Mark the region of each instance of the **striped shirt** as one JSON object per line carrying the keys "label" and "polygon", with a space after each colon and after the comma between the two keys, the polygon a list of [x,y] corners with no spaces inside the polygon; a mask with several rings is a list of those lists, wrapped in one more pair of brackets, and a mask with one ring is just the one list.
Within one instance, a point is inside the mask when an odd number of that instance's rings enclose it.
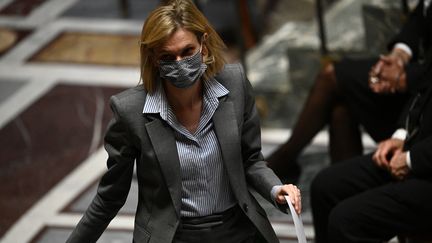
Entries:
{"label": "striped shirt", "polygon": [[214,79],[203,81],[203,106],[197,130],[194,134],[190,132],[182,125],[178,121],[173,111],[168,104],[162,85],[159,86],[154,93],[148,95],[144,106],[143,113],[159,113],[161,118],[169,124],[172,128],[174,133],[181,169],[182,196],[181,217],[190,217],[205,216],[224,211],[229,208],[235,205],[236,201],[229,183],[229,179],[225,169],[218,140],[214,130],[212,117],[219,104],[218,98],[227,95],[229,91]]}

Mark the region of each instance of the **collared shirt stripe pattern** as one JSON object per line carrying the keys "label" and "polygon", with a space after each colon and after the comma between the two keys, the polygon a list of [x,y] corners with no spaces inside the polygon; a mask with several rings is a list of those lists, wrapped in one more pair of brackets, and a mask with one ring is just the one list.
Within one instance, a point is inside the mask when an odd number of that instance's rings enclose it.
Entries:
{"label": "collared shirt stripe pattern", "polygon": [[166,121],[172,128],[174,133],[180,162],[182,185],[182,202],[181,215],[184,217],[192,217],[205,216],[224,211],[233,206],[236,202],[229,181],[228,175],[225,169],[219,143],[213,127],[212,117],[218,106],[219,102],[219,98],[228,94],[228,90],[214,79],[204,80],[203,102],[203,106],[201,115],[197,130],[193,135],[183,126],[178,122],[166,99],[162,85],[159,85],[155,92],[148,95],[144,107],[143,113],[159,113],[162,119]]}

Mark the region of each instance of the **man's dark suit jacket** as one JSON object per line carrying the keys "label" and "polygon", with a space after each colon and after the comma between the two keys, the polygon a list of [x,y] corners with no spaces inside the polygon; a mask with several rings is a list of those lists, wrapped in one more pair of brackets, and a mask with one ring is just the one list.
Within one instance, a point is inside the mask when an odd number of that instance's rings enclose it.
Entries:
{"label": "man's dark suit jacket", "polygon": [[[422,92],[416,104],[411,104],[412,108],[409,113],[409,117],[412,123],[413,123],[409,131],[409,135],[405,142],[405,150],[409,150],[412,163],[411,173],[418,178],[427,178],[432,179],[432,75],[428,75],[429,83],[429,88],[424,92]],[[414,132],[411,130],[417,130]],[[411,137],[410,133],[413,133]],[[432,72],[428,73],[432,74]]]}
{"label": "man's dark suit jacket", "polygon": [[[146,93],[141,86],[125,91],[111,98],[111,106],[115,117],[110,123],[105,138],[105,147],[109,157],[107,163],[108,169],[100,181],[96,196],[68,240],[68,242],[95,242],[125,202],[130,188],[135,159],[139,191],[133,238],[136,243],[171,243],[179,223],[181,203],[181,187],[180,166],[173,132],[170,126],[157,115],[149,115],[142,112],[146,97]],[[220,145],[224,165],[228,173],[231,186],[240,207],[268,242],[279,242],[268,220],[265,212],[248,190],[250,185],[267,200],[272,201],[270,193],[273,186],[282,184],[280,180],[266,165],[261,152],[260,126],[251,87],[240,65],[226,65],[225,69],[215,78],[229,90],[229,94],[221,98],[219,105],[213,117],[214,128]]]}
{"label": "man's dark suit jacket", "polygon": [[420,95],[415,105],[410,102],[407,105],[406,111],[403,116],[404,124],[408,115],[416,131],[414,135],[406,140],[405,149],[410,151],[410,155],[412,162],[412,174],[418,177],[423,177],[432,178],[432,5],[425,10],[423,1],[419,1],[418,5],[398,35],[394,39],[391,44],[398,42],[406,43],[410,47],[413,52],[413,61],[415,62],[419,57],[421,50],[423,51],[423,62],[418,65],[413,65],[410,71],[410,64],[407,68],[407,74],[408,76],[417,68],[421,68],[422,72],[417,74],[415,79],[408,77],[410,83],[408,85],[415,88],[411,90]]}

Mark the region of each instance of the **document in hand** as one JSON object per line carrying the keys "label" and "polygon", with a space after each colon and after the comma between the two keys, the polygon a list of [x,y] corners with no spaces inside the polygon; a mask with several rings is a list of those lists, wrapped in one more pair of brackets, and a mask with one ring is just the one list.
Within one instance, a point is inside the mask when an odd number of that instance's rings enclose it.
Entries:
{"label": "document in hand", "polygon": [[302,220],[300,215],[297,214],[293,206],[289,197],[290,196],[285,196],[285,198],[289,206],[290,212],[291,213],[295,228],[296,233],[298,240],[299,243],[307,243],[304,229]]}

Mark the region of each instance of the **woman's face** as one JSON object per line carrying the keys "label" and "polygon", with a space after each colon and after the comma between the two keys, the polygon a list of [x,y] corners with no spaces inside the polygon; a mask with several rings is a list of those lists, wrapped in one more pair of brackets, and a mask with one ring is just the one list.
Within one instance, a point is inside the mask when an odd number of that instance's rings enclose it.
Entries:
{"label": "woman's face", "polygon": [[[201,44],[198,40],[195,34],[187,30],[181,28],[172,34],[172,35],[161,47],[156,50],[156,60],[158,61],[162,60],[167,61],[172,61],[176,60],[177,61],[187,57],[189,57],[197,53],[201,49]],[[203,55],[204,53],[204,47],[203,49]]]}

